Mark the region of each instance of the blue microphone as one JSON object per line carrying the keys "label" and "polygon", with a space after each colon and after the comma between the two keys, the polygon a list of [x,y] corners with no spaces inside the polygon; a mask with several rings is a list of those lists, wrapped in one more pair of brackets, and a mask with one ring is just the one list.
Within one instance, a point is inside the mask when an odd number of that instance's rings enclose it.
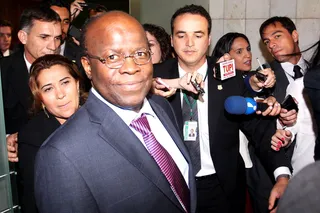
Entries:
{"label": "blue microphone", "polygon": [[254,99],[247,97],[246,98],[241,96],[229,96],[225,101],[224,105],[225,109],[229,114],[242,115],[244,114],[247,115],[255,113],[257,110],[264,111],[268,108],[268,105],[265,103],[256,102]]}

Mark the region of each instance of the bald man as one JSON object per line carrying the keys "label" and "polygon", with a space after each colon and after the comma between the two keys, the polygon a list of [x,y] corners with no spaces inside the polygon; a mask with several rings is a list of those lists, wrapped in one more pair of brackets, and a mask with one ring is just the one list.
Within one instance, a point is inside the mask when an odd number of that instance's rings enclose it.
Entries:
{"label": "bald man", "polygon": [[40,212],[51,213],[66,213],[74,212],[78,213],[99,212],[118,213],[149,212],[158,213],[168,212],[172,213],[195,212],[196,202],[195,182],[188,152],[180,138],[176,121],[174,114],[168,102],[160,97],[156,96],[150,96],[146,97],[151,86],[153,69],[151,59],[151,54],[144,30],[137,20],[125,13],[117,11],[113,11],[94,18],[85,26],[82,46],[87,53],[82,59],[82,64],[93,85],[87,101],[74,116],[70,119],[46,141],[40,149],[36,158],[35,171],[35,192],[37,204]]}

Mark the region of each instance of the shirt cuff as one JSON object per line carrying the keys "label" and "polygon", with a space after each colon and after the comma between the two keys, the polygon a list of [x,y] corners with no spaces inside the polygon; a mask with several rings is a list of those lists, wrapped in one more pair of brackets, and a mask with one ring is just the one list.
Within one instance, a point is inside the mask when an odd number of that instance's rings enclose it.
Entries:
{"label": "shirt cuff", "polygon": [[288,167],[282,166],[283,167],[278,167],[274,172],[274,176],[276,181],[278,179],[276,178],[280,175],[289,175],[291,178],[291,173]]}

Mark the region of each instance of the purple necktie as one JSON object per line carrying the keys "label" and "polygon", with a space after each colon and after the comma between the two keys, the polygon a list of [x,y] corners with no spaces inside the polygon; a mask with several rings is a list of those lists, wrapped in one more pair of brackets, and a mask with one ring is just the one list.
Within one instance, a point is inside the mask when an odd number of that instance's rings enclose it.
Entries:
{"label": "purple necktie", "polygon": [[155,160],[170,184],[173,191],[176,196],[182,205],[186,212],[189,212],[190,200],[189,189],[180,171],[172,158],[168,152],[162,146],[157,140],[151,131],[146,115],[143,113],[141,117],[131,122],[130,126],[132,127],[142,134],[144,142],[145,142],[147,149],[151,155]]}

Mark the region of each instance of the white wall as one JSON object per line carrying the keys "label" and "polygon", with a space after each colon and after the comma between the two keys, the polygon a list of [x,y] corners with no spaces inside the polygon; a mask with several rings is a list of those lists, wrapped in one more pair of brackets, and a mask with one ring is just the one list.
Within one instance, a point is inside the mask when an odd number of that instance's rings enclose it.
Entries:
{"label": "white wall", "polygon": [[[259,29],[260,25],[268,18],[274,16],[289,16],[295,23],[300,37],[299,42],[301,50],[305,49],[320,39],[320,0],[209,0],[210,5],[209,10],[213,22],[212,33],[212,41],[210,50],[212,50],[218,39],[223,35],[228,32],[234,31],[243,33],[247,35],[251,43],[253,55],[253,59],[259,57],[261,61],[269,60],[270,56],[263,45],[260,40]],[[253,66],[254,68],[258,66],[256,60],[253,60]]]}
{"label": "white wall", "polygon": [[171,17],[177,9],[186,5],[193,4],[201,5],[206,9],[209,11],[209,0],[140,0],[140,21],[142,24],[145,23],[152,23],[164,27],[169,34],[171,33],[170,27],[170,23]]}
{"label": "white wall", "polygon": [[[243,33],[247,35],[251,43],[253,55],[253,59],[259,57],[261,62],[269,61],[272,59],[260,40],[259,28],[263,21],[272,16],[288,16],[295,22],[300,36],[300,46],[301,50],[305,49],[317,41],[320,37],[320,0],[131,0],[132,8],[132,14],[142,23],[151,23],[159,25],[165,28],[170,35],[170,21],[171,17],[176,10],[181,7],[188,4],[196,4],[201,5],[208,10],[212,18],[212,41],[209,53],[210,54],[217,40],[223,35],[228,32],[234,31]],[[253,67],[258,67],[256,60],[253,60]]]}

